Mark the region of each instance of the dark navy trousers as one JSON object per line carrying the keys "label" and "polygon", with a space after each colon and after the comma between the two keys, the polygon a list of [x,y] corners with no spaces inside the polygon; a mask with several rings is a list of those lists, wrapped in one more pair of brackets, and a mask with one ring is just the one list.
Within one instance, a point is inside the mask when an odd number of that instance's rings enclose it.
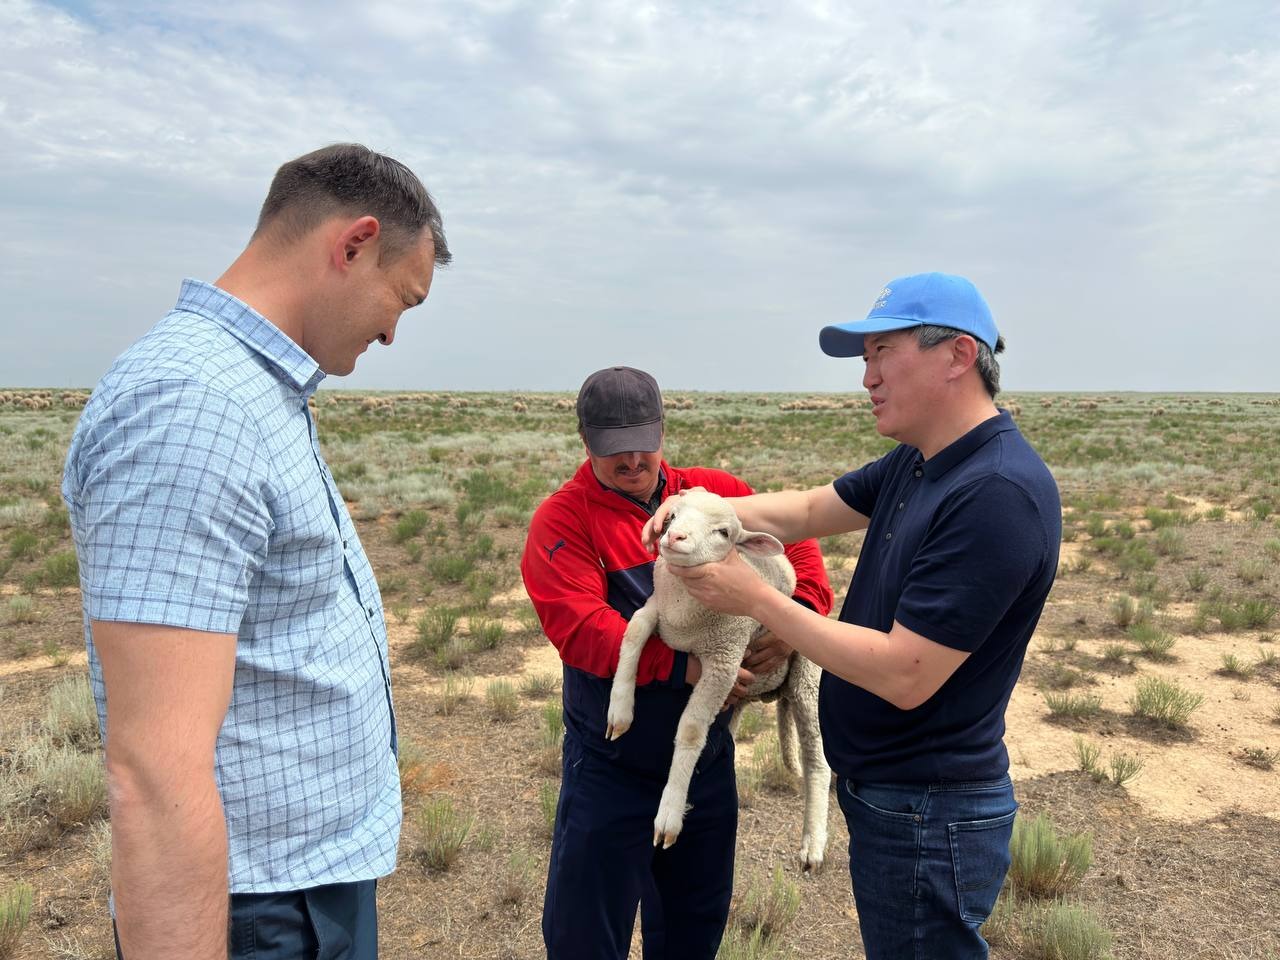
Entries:
{"label": "dark navy trousers", "polygon": [[653,847],[653,823],[666,779],[666,771],[644,772],[625,767],[582,747],[577,738],[566,736],[561,791],[557,811],[543,912],[543,932],[549,960],[626,960],[639,904],[645,960],[713,960],[725,929],[732,891],[738,806],[732,740],[727,736],[701,756],[689,790],[689,809],[676,844],[664,851]]}
{"label": "dark navy trousers", "polygon": [[[260,894],[232,894],[229,906],[229,960],[377,960],[376,879],[352,883],[335,884],[296,891]],[[117,936],[116,944],[117,958],[123,960]]]}

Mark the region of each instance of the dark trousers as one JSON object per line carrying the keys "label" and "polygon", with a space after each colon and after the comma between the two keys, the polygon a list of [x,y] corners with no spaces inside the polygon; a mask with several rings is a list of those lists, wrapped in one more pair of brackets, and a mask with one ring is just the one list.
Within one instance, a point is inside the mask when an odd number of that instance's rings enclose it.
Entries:
{"label": "dark trousers", "polygon": [[676,844],[665,850],[653,847],[653,826],[666,774],[644,774],[622,767],[585,749],[571,737],[565,740],[564,769],[547,882],[542,927],[549,960],[626,960],[639,904],[645,960],[713,960],[723,934],[732,892],[737,815],[737,796],[732,743],[727,737],[716,756],[702,755],[687,798],[691,806]]}
{"label": "dark trousers", "polygon": [[896,960],[905,956],[936,960],[984,960],[990,955],[980,927],[991,913],[1010,864],[1010,839],[1017,805],[1008,776],[991,781],[926,784],[868,784],[838,778],[837,793],[849,830],[850,873],[867,960]]}
{"label": "dark trousers", "polygon": [[[335,884],[296,891],[260,894],[234,894],[230,897],[229,960],[377,960],[376,879],[344,884]],[[118,960],[123,960],[117,935],[116,948]]]}

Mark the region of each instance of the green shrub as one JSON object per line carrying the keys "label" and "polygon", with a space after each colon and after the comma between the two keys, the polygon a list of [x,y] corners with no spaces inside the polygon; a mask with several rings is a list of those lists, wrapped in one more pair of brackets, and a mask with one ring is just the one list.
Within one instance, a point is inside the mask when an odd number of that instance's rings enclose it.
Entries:
{"label": "green shrub", "polygon": [[1222,665],[1220,671],[1224,675],[1246,680],[1254,674],[1254,666],[1243,661],[1234,653],[1222,653],[1221,660]]}
{"label": "green shrub", "polygon": [[436,653],[444,647],[454,635],[459,617],[458,611],[449,607],[435,607],[428,610],[419,618],[417,626],[417,639],[413,646],[414,652],[419,655]]}
{"label": "green shrub", "polygon": [[55,684],[49,691],[44,724],[45,729],[55,740],[81,748],[94,748],[100,742],[97,712],[88,677],[82,675],[64,679]]}
{"label": "green shrub", "polygon": [[70,587],[79,585],[78,563],[75,550],[63,550],[47,558],[41,570],[40,579],[46,586],[55,587]]}
{"label": "green shrub", "polygon": [[1135,755],[1118,753],[1111,757],[1109,765],[1109,773],[1111,781],[1117,786],[1123,786],[1138,775],[1145,766],[1145,761]]}
{"label": "green shrub", "polygon": [[8,623],[21,625],[34,623],[37,619],[34,599],[27,595],[17,594],[9,598],[6,609],[6,618]]}
{"label": "green shrub", "polygon": [[531,673],[523,675],[520,682],[520,692],[525,696],[531,699],[543,699],[554,693],[559,688],[560,677],[553,673],[545,672],[541,673]]}
{"label": "green shrub", "polygon": [[1154,543],[1155,552],[1159,555],[1175,558],[1181,558],[1187,554],[1186,539],[1182,532],[1174,529],[1160,529]]}
{"label": "green shrub", "polygon": [[780,867],[776,867],[767,885],[757,880],[751,882],[734,915],[734,925],[746,931],[759,932],[759,941],[776,942],[794,920],[800,908],[800,892],[798,886],[786,877]]}
{"label": "green shrub", "polygon": [[9,540],[9,555],[11,559],[17,560],[35,556],[39,546],[39,538],[32,532],[25,530],[18,530],[12,534]]}
{"label": "green shrub", "polygon": [[493,720],[500,722],[508,722],[514,719],[518,714],[519,706],[516,689],[510,681],[503,679],[499,679],[490,682],[487,687],[485,696],[490,715]]}
{"label": "green shrub", "polygon": [[1115,665],[1124,663],[1129,651],[1125,645],[1120,643],[1106,643],[1102,649],[1101,658],[1104,663]]}
{"label": "green shrub", "polygon": [[1207,584],[1208,580],[1208,575],[1201,567],[1195,567],[1185,572],[1185,578],[1189,589],[1193,592],[1201,592]]}
{"label": "green shrub", "polygon": [[1244,747],[1241,753],[1241,759],[1247,764],[1265,770],[1271,770],[1274,764],[1280,757],[1280,750],[1256,747]]}
{"label": "green shrub", "polygon": [[1105,773],[1100,766],[1101,748],[1095,744],[1088,743],[1081,737],[1076,737],[1074,742],[1079,768],[1083,772],[1090,776],[1096,782],[1101,782],[1105,777]]}
{"label": "green shrub", "polygon": [[559,784],[552,781],[543,781],[539,787],[539,805],[542,816],[543,835],[549,840],[552,836],[554,829],[559,796]]}
{"label": "green shrub", "polygon": [[403,543],[417,536],[427,525],[429,521],[429,516],[425,510],[412,510],[400,517],[393,530],[393,538],[396,543]]}
{"label": "green shrub", "polygon": [[1253,585],[1263,580],[1266,576],[1268,568],[1266,564],[1259,560],[1247,560],[1240,563],[1237,569],[1237,574],[1241,581],[1248,585]]}
{"label": "green shrub", "polygon": [[1184,522],[1183,516],[1176,511],[1159,509],[1154,507],[1148,507],[1144,512],[1144,517],[1150,523],[1152,530],[1161,530]]}
{"label": "green shrub", "polygon": [[1262,629],[1270,626],[1277,613],[1277,606],[1269,601],[1259,598],[1251,598],[1243,601],[1240,605],[1239,610],[1241,622],[1250,629]]}
{"label": "green shrub", "polygon": [[428,571],[434,578],[449,583],[463,583],[475,567],[475,558],[468,553],[443,553],[432,557],[427,564]]}
{"label": "green shrub", "polygon": [[9,957],[15,949],[29,921],[34,903],[34,889],[30,884],[20,881],[6,888],[0,896],[0,957]]}
{"label": "green shrub", "polygon": [[500,644],[505,634],[505,628],[500,620],[485,618],[472,618],[469,623],[469,633],[473,639],[475,648],[481,650],[493,650]]}
{"label": "green shrub", "polygon": [[1049,692],[1044,695],[1051,717],[1069,719],[1081,719],[1096,716],[1101,710],[1102,696],[1085,694],[1079,695]]}
{"label": "green shrub", "polygon": [[455,812],[452,799],[441,796],[429,799],[418,813],[416,820],[420,835],[418,857],[431,870],[446,871],[455,863],[474,822],[474,814]]}
{"label": "green shrub", "polygon": [[105,773],[101,757],[96,754],[83,754],[67,743],[41,750],[31,757],[30,775],[38,795],[54,824],[63,828],[86,823],[104,814],[107,807],[107,795]]}
{"label": "green shrub", "polygon": [[1019,894],[1037,898],[1057,898],[1073,890],[1080,882],[1092,863],[1092,838],[1090,834],[1079,834],[1060,838],[1050,818],[1043,813],[1030,821],[1020,814],[1016,817],[1010,846],[1011,854],[1010,880]]}
{"label": "green shrub", "polygon": [[1148,718],[1167,728],[1177,730],[1185,729],[1190,716],[1203,703],[1203,696],[1189,692],[1175,682],[1149,676],[1138,681],[1135,694],[1129,701],[1135,715]]}
{"label": "green shrub", "polygon": [[1082,907],[1067,903],[1052,903],[1035,912],[1029,923],[1024,945],[1028,960],[1106,960],[1111,957],[1112,936],[1089,911]]}
{"label": "green shrub", "polygon": [[1141,654],[1151,659],[1163,661],[1172,659],[1171,650],[1177,640],[1174,636],[1154,624],[1149,623],[1133,624],[1128,631],[1130,638],[1136,643]]}
{"label": "green shrub", "polygon": [[445,676],[438,712],[443,715],[448,716],[455,714],[460,705],[471,698],[474,685],[474,678],[468,675],[461,675],[452,673]]}

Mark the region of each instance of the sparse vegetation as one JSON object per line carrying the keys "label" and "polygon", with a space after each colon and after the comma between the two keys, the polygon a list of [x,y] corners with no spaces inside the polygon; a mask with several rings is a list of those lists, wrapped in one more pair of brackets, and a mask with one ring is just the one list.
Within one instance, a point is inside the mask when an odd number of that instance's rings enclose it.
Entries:
{"label": "sparse vegetation", "polygon": [[1138,680],[1135,694],[1129,701],[1135,715],[1152,720],[1164,727],[1175,730],[1185,729],[1191,715],[1203,702],[1203,696],[1188,691],[1175,682],[1156,677],[1149,677]]}
{"label": "sparse vegetation", "polygon": [[1043,813],[1029,820],[1020,813],[1016,818],[1010,847],[1012,860],[1009,875],[1010,881],[1019,895],[1043,899],[1062,897],[1076,888],[1092,863],[1092,838],[1090,834],[1076,834],[1061,838],[1051,819]]}
{"label": "sparse vegetation", "polygon": [[1045,701],[1052,717],[1064,719],[1082,719],[1095,716],[1101,711],[1102,700],[1101,696],[1089,694],[1076,695],[1062,693],[1046,692]]}
{"label": "sparse vegetation", "polygon": [[517,716],[519,709],[519,703],[516,688],[509,680],[499,679],[490,682],[486,689],[485,697],[491,719],[504,723],[509,722]]}
{"label": "sparse vegetation", "polygon": [[416,823],[420,837],[417,852],[418,858],[431,870],[446,871],[455,863],[470,832],[474,822],[474,815],[468,812],[457,812],[450,797],[436,796],[426,801],[416,817]]}
{"label": "sparse vegetation", "polygon": [[0,958],[9,957],[16,948],[30,918],[34,902],[34,891],[30,883],[18,882],[4,889],[0,896]]}

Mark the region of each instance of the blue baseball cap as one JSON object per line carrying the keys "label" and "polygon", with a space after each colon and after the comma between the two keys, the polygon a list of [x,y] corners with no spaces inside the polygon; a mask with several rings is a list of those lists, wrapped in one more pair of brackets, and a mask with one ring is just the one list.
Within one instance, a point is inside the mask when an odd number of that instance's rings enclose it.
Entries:
{"label": "blue baseball cap", "polygon": [[820,332],[820,347],[829,357],[860,357],[864,351],[864,334],[885,332],[925,325],[936,325],[956,329],[968,334],[995,350],[999,334],[987,303],[972,282],[960,276],[935,272],[908,276],[893,280],[883,288],[865,319],[826,326]]}

